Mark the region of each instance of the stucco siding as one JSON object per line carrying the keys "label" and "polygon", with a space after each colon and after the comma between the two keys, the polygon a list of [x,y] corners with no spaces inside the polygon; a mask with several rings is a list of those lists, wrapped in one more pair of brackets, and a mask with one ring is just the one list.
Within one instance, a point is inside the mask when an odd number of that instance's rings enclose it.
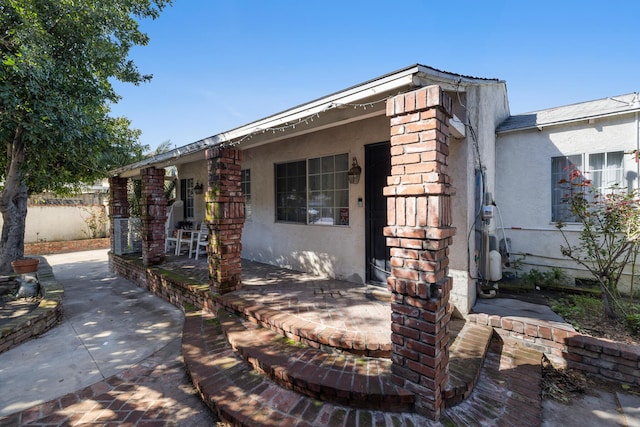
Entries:
{"label": "stucco siding", "polygon": [[[482,168],[485,178],[485,192],[494,193],[495,173],[495,127],[509,115],[506,88],[503,84],[470,86],[463,97],[455,96],[458,106],[459,117],[467,126],[465,140],[451,140],[450,172],[456,192],[453,202],[453,218],[457,232],[450,252],[451,266],[450,273],[454,280],[451,298],[459,314],[464,315],[470,312],[477,299],[476,283],[480,276],[477,262],[478,254],[476,250],[476,233],[470,231],[477,214],[475,203],[476,194],[475,171]],[[468,127],[469,123],[473,127],[473,131]]]}

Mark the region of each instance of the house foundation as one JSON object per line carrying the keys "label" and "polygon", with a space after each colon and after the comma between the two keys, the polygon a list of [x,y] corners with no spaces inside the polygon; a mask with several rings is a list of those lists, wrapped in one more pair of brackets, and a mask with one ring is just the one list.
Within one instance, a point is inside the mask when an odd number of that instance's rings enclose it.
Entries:
{"label": "house foundation", "polygon": [[449,375],[448,324],[451,314],[448,303],[452,282],[448,275],[449,249],[455,230],[452,226],[451,199],[454,190],[450,182],[447,167],[449,136],[448,121],[451,116],[452,101],[439,86],[430,86],[397,96],[387,101],[387,114],[391,119],[391,174],[383,191],[387,199],[387,226],[384,231],[391,256],[391,273],[387,285],[392,294],[392,319],[391,330],[393,373],[395,383],[416,394],[416,412],[437,420],[444,409],[444,394]]}

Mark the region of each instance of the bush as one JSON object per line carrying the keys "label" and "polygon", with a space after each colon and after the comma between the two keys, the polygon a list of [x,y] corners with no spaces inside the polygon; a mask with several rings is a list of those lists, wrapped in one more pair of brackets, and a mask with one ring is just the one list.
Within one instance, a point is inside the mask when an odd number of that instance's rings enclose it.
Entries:
{"label": "bush", "polygon": [[541,272],[536,269],[532,269],[522,275],[522,278],[525,283],[535,288],[537,285],[541,288],[556,288],[566,286],[569,284],[570,279],[562,269],[555,267],[549,271]]}
{"label": "bush", "polygon": [[640,335],[640,313],[636,313],[632,314],[628,314],[626,318],[626,322],[627,326],[634,335]]}

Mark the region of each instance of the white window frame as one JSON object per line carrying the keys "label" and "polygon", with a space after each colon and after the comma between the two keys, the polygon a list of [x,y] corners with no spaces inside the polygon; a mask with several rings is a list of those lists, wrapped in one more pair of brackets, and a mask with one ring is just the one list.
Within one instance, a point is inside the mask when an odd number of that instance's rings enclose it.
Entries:
{"label": "white window frame", "polygon": [[252,210],[251,187],[251,169],[241,169],[241,187],[243,194],[245,198],[244,209],[244,216],[245,220],[250,220],[252,216]]}
{"label": "white window frame", "polygon": [[183,200],[183,216],[185,220],[190,220],[194,218],[195,212],[195,205],[193,192],[194,182],[194,178],[182,178],[180,182],[181,200]]}
{"label": "white window frame", "polygon": [[[585,180],[590,181],[589,189],[597,191],[601,194],[606,194],[615,191],[627,191],[624,179],[625,168],[624,161],[624,150],[604,152],[583,153],[561,156],[555,156],[551,158],[551,218],[553,223],[561,222],[574,223],[578,221],[569,211],[568,205],[563,201],[567,198],[568,183],[561,183],[562,179],[568,180],[571,167],[580,171]],[[594,156],[603,156],[602,168],[595,168]],[[563,170],[556,170],[555,162],[560,160],[564,162]],[[613,164],[615,157],[620,157],[619,163]]]}

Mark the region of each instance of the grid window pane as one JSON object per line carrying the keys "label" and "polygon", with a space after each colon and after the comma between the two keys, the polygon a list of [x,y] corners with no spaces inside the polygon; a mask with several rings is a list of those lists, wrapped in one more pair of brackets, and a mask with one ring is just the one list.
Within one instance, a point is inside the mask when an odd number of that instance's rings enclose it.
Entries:
{"label": "grid window pane", "polygon": [[276,173],[276,220],[280,221],[306,223],[306,206],[307,202],[306,195],[307,191],[306,184],[306,161],[297,161],[288,163],[276,165],[275,169]]}
{"label": "grid window pane", "polygon": [[244,209],[245,219],[251,219],[252,213],[251,187],[251,176],[250,169],[245,169],[241,171],[241,184],[242,192],[245,198],[245,202]]}
{"label": "grid window pane", "polygon": [[309,168],[310,195],[309,200],[309,224],[324,225],[349,225],[349,208],[348,159],[348,154],[333,155],[309,160],[309,164],[314,166]]}
{"label": "grid window pane", "polygon": [[552,157],[552,172],[551,176],[552,196],[552,221],[557,222],[561,221],[566,222],[575,222],[576,218],[570,211],[569,205],[567,202],[567,198],[571,190],[569,181],[571,172],[575,170],[582,172],[582,155],[574,155],[570,156]]}
{"label": "grid window pane", "polygon": [[180,179],[180,185],[181,199],[183,202],[183,216],[185,219],[194,217],[194,204],[193,187],[194,185],[192,177],[187,179]]}
{"label": "grid window pane", "polygon": [[349,211],[348,154],[340,154],[309,159],[305,161],[292,162],[276,165],[275,169],[276,177],[276,220],[321,225],[349,225]]}
{"label": "grid window pane", "polygon": [[317,174],[321,173],[320,163],[320,158],[316,158],[312,159],[309,159],[308,164],[309,174]]}

